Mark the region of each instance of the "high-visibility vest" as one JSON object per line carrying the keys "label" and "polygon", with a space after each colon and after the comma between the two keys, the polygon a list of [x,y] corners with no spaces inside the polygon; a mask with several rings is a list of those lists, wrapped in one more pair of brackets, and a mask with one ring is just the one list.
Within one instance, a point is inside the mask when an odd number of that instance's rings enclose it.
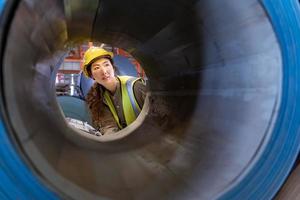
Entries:
{"label": "high-visibility vest", "polygon": [[[118,76],[116,77],[120,80],[121,92],[122,100],[123,112],[125,117],[126,125],[127,126],[133,122],[138,116],[141,111],[141,109],[138,104],[134,95],[133,86],[136,81],[140,79],[140,78],[133,77],[129,76]],[[106,90],[105,89],[104,95],[104,99],[106,102],[117,124],[120,129],[124,128],[121,124],[115,108],[111,98],[108,91]]]}

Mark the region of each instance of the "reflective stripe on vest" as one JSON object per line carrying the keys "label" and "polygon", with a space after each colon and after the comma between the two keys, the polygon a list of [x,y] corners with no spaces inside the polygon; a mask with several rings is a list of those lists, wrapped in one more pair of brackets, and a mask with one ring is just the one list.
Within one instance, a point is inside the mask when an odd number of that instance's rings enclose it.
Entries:
{"label": "reflective stripe on vest", "polygon": [[[136,81],[140,79],[141,78],[137,78],[128,76],[117,76],[120,81],[121,91],[122,101],[123,111],[127,127],[130,124],[136,119],[139,114],[141,110],[136,100],[134,95],[133,86]],[[107,90],[105,90],[104,94],[104,98],[109,108],[112,113],[115,120],[117,124],[120,129],[125,128],[120,124],[120,120],[117,114],[116,110],[109,94]]]}

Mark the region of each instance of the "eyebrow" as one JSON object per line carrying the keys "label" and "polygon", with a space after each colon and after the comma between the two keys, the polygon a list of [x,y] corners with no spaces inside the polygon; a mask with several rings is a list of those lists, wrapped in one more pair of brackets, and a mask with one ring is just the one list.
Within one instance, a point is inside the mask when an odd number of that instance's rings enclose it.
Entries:
{"label": "eyebrow", "polygon": [[109,63],[109,61],[105,61],[105,62],[102,63],[105,64]]}
{"label": "eyebrow", "polygon": [[93,68],[97,66],[101,66],[98,64],[94,64],[94,62],[91,66],[91,68]]}

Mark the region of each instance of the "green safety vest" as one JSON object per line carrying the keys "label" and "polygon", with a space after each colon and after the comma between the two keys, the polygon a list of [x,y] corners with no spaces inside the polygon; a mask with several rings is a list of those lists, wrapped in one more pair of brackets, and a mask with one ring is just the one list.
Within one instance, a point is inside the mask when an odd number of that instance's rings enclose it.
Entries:
{"label": "green safety vest", "polygon": [[[138,104],[136,100],[134,95],[133,86],[136,81],[140,79],[140,78],[133,77],[129,76],[117,76],[120,81],[121,91],[122,100],[123,112],[125,117],[126,125],[127,126],[133,122],[137,117],[141,111],[141,109]],[[106,90],[105,89],[104,95],[104,99],[106,102],[117,124],[120,129],[124,128],[121,124],[115,108],[111,98],[108,91]]]}

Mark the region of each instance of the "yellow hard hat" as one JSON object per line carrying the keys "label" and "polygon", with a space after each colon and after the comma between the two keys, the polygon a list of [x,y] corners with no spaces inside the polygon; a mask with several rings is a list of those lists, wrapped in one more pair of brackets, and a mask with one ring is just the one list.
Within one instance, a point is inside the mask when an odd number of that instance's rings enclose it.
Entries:
{"label": "yellow hard hat", "polygon": [[83,69],[83,74],[84,72],[85,76],[90,77],[89,72],[88,74],[87,68],[95,58],[99,57],[106,56],[110,57],[112,60],[113,56],[113,53],[105,50],[105,49],[98,47],[91,47],[85,52],[84,56]]}

